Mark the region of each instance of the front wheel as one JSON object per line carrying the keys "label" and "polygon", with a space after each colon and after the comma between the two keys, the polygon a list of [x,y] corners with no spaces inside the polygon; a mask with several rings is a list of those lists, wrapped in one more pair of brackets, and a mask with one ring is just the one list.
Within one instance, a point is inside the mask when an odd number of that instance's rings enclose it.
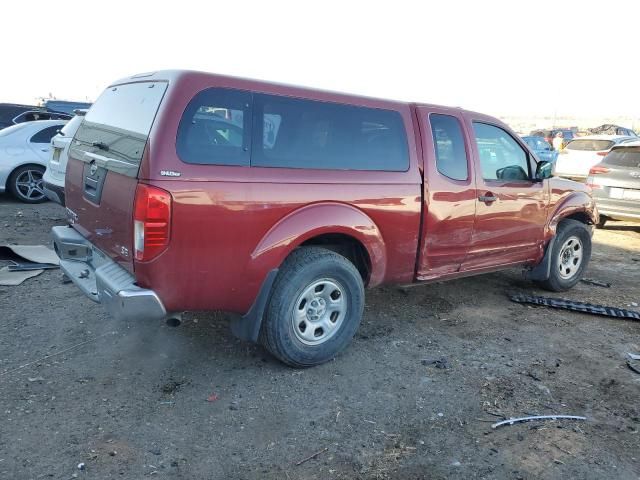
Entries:
{"label": "front wheel", "polygon": [[557,228],[557,234],[553,246],[551,262],[550,275],[548,279],[539,283],[543,288],[553,291],[564,291],[570,289],[581,279],[590,259],[591,253],[591,236],[586,226],[580,222],[568,219],[562,221]]}
{"label": "front wheel", "polygon": [[303,247],[293,252],[285,261],[274,284],[261,331],[261,342],[269,352],[286,364],[296,367],[308,367],[323,363],[333,358],[348,345],[360,324],[364,305],[364,286],[360,274],[354,265],[344,257],[332,251],[317,247]]}

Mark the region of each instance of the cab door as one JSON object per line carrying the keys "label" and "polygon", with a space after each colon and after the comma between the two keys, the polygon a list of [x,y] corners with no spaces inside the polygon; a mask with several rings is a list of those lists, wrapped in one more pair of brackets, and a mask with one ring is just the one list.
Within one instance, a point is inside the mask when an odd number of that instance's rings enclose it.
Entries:
{"label": "cab door", "polygon": [[467,125],[474,136],[473,143],[473,152],[476,169],[476,212],[470,248],[461,270],[473,270],[530,261],[536,258],[542,248],[543,230],[546,221],[548,200],[547,183],[534,179],[535,162],[525,147],[504,126],[469,118]]}
{"label": "cab door", "polygon": [[476,194],[471,153],[471,139],[464,127],[464,122],[459,110],[426,106],[417,108],[418,122],[422,139],[422,148],[424,161],[423,172],[423,218],[417,274],[417,280],[427,280],[449,274],[454,274],[459,271],[471,242],[476,208]]}

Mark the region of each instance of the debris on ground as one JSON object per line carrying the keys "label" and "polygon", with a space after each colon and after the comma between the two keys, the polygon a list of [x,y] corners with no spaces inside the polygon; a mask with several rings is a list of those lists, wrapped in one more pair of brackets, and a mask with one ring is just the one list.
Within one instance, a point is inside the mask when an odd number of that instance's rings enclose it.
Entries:
{"label": "debris on ground", "polygon": [[211,393],[207,398],[207,402],[214,402],[218,400],[218,395],[214,393]]}
{"label": "debris on ground", "polygon": [[625,309],[582,302],[569,300],[567,299],[528,295],[521,293],[509,294],[510,300],[517,303],[527,303],[536,305],[547,306],[553,308],[574,311],[618,318],[628,318],[640,320],[640,312],[632,310]]}
{"label": "debris on ground", "polygon": [[448,360],[444,357],[437,359],[424,359],[421,361],[422,365],[427,366],[433,365],[435,368],[442,369],[446,369],[449,367]]}
{"label": "debris on ground", "polygon": [[321,450],[303,459],[296,463],[296,466],[299,466],[306,462],[315,458],[328,450],[328,447],[326,447]]}
{"label": "debris on ground", "polygon": [[611,284],[610,283],[597,280],[589,278],[582,278],[580,281],[583,283],[602,287],[606,288],[610,288]]}
{"label": "debris on ground", "polygon": [[627,354],[631,360],[640,360],[640,356],[639,354],[635,354],[631,353],[628,352]]}
{"label": "debris on ground", "polygon": [[490,428],[495,429],[504,425],[514,425],[512,424],[539,420],[554,420],[561,419],[582,420],[586,420],[586,417],[581,416],[567,415],[539,415],[535,416],[530,416],[526,417],[512,418],[493,424]]}
{"label": "debris on ground", "polygon": [[59,268],[59,259],[55,252],[43,245],[0,245],[0,260],[10,261],[12,265],[0,268],[0,285],[5,286],[15,286],[19,285],[26,280],[41,274],[46,269],[55,268]]}
{"label": "debris on ground", "polygon": [[630,361],[627,361],[627,365],[629,369],[638,374],[640,374],[640,365],[637,365]]}
{"label": "debris on ground", "polygon": [[85,463],[79,463],[77,466],[78,469],[81,470],[85,470],[86,468],[86,467]]}

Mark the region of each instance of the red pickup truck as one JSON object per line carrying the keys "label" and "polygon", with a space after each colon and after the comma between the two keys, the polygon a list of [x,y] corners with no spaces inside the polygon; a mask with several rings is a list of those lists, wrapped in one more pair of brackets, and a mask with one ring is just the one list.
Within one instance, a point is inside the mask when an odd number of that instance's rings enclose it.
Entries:
{"label": "red pickup truck", "polygon": [[584,185],[553,177],[551,165],[538,159],[508,127],[495,118],[455,108],[375,99],[196,72],[166,71],[125,78],[110,85],[89,110],[71,145],[65,185],[69,226],[53,227],[53,238],[63,271],[93,300],[102,303],[116,317],[127,319],[162,319],[185,310],[223,310],[240,314],[231,324],[236,336],[260,342],[276,357],[293,366],[311,366],[331,359],[351,341],[363,314],[364,287],[443,280],[521,266],[529,278],[554,291],[571,288],[580,278],[590,258],[592,227],[598,220],[592,197]]}

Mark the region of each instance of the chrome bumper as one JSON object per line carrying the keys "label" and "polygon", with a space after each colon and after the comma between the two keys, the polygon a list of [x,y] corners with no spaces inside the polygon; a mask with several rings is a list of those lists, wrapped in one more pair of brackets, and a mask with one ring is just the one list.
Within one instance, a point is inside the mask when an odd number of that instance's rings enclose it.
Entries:
{"label": "chrome bumper", "polygon": [[146,319],[157,320],[165,318],[167,313],[160,299],[154,291],[138,287],[133,276],[103,253],[71,227],[63,226],[54,226],[52,230],[55,251],[60,259],[60,266],[63,272],[92,300],[103,305],[112,316],[120,320],[135,320]]}

